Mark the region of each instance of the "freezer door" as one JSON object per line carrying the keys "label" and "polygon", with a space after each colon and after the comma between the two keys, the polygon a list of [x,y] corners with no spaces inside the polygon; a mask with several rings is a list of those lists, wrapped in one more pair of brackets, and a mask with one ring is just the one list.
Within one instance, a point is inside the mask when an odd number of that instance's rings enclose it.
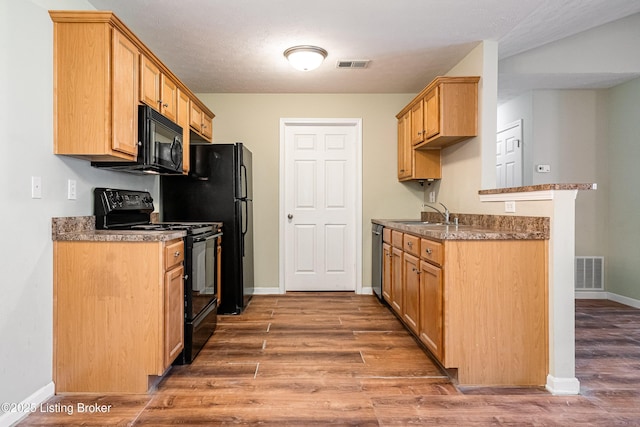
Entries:
{"label": "freezer door", "polygon": [[238,175],[236,190],[236,198],[241,199],[252,199],[253,190],[252,189],[252,153],[241,143],[237,143],[235,151],[236,167],[236,171]]}

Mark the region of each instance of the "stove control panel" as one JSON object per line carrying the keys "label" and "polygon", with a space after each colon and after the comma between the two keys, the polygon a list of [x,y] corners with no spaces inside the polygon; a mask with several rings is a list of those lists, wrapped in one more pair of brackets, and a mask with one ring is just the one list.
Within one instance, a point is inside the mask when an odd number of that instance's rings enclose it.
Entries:
{"label": "stove control panel", "polygon": [[153,199],[149,192],[143,191],[124,190],[104,188],[96,188],[94,191],[94,214],[99,215],[106,215],[112,213],[123,211],[146,212],[152,212],[154,208],[153,203]]}

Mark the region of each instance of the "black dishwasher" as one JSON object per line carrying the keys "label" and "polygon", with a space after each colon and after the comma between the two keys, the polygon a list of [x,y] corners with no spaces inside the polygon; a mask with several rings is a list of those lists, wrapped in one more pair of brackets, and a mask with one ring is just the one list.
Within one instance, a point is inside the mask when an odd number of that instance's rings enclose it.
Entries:
{"label": "black dishwasher", "polygon": [[383,225],[372,223],[372,288],[374,293],[381,301],[383,300],[382,293],[382,283],[383,279],[382,276],[383,252],[382,248],[383,244]]}

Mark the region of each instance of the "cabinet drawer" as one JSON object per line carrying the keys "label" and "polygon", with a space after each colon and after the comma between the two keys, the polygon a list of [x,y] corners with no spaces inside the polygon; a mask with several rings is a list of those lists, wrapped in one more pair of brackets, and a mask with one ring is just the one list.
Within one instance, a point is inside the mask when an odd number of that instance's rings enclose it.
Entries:
{"label": "cabinet drawer", "polygon": [[420,256],[420,238],[405,233],[403,241],[403,250],[406,252],[418,257]]}
{"label": "cabinet drawer", "polygon": [[383,241],[391,245],[392,242],[390,241],[392,240],[391,235],[391,229],[387,228],[383,228]]}
{"label": "cabinet drawer", "polygon": [[392,246],[397,248],[399,249],[403,249],[403,233],[399,231],[392,230],[392,243],[391,241]]}
{"label": "cabinet drawer", "polygon": [[442,265],[443,260],[443,256],[442,245],[441,243],[425,239],[421,239],[420,257],[425,260],[429,261],[438,265]]}
{"label": "cabinet drawer", "polygon": [[179,240],[175,240],[167,243],[164,249],[165,270],[168,270],[177,265],[183,262],[184,258],[184,247],[183,240],[181,239]]}

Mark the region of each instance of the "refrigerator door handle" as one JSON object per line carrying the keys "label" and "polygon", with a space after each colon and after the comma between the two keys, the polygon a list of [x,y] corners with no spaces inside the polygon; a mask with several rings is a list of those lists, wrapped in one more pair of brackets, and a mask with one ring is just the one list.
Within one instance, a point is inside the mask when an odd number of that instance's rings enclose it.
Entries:
{"label": "refrigerator door handle", "polygon": [[242,164],[240,165],[241,171],[241,178],[242,186],[241,191],[240,198],[245,199],[248,197],[248,191],[247,174],[247,170],[246,165]]}
{"label": "refrigerator door handle", "polygon": [[248,200],[241,200],[241,239],[242,251],[242,255],[245,256],[245,246],[244,242],[248,229]]}

